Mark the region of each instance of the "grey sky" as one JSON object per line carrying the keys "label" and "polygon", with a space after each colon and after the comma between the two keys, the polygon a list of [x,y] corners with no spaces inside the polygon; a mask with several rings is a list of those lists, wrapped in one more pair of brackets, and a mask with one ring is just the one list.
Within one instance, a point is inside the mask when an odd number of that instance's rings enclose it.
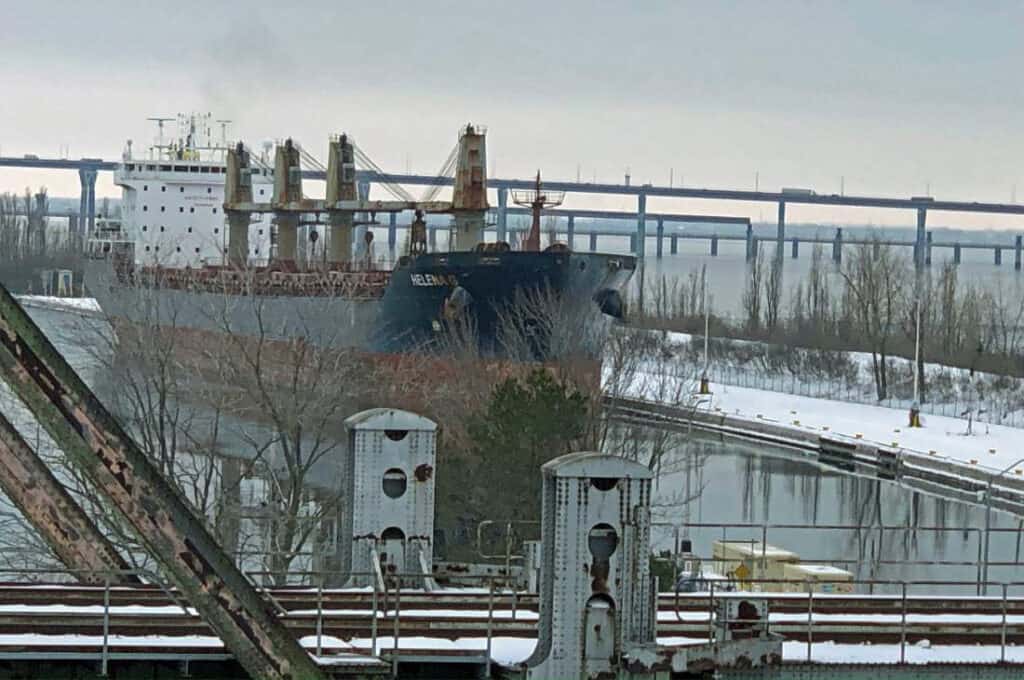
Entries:
{"label": "grey sky", "polygon": [[[67,143],[73,156],[115,157],[129,136],[141,147],[153,137],[145,117],[200,109],[234,120],[233,133],[250,141],[292,135],[316,152],[330,133],[346,130],[385,168],[433,172],[443,161],[461,123],[472,120],[489,126],[489,152],[499,175],[529,175],[539,167],[550,177],[583,177],[619,182],[628,165],[636,182],[668,183],[670,167],[687,185],[752,187],[758,171],[761,187],[802,186],[838,192],[841,175],[848,193],[921,194],[982,200],[1009,200],[1015,182],[1024,194],[1018,118],[1022,109],[1024,3],[1015,2],[574,2],[329,2],[287,3],[252,0],[237,5],[184,0],[163,4],[99,0],[25,3],[4,10],[0,31],[5,106],[0,107],[0,150],[5,154],[54,155]],[[76,195],[77,177],[1,172],[0,188],[46,183],[55,194]],[[805,208],[792,219],[827,217],[894,221],[882,213],[817,213]],[[677,203],[677,208],[710,210],[710,205]],[[108,180],[102,192],[117,195]]]}

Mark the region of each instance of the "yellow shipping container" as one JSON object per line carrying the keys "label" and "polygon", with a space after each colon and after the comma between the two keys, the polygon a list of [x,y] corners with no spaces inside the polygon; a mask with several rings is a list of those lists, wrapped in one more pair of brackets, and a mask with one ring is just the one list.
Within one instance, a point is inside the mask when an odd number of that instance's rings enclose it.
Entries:
{"label": "yellow shipping container", "polygon": [[853,593],[853,575],[845,570],[827,565],[798,563],[783,565],[783,575],[787,582],[784,589],[788,592],[807,592],[809,583],[812,593]]}
{"label": "yellow shipping container", "polygon": [[[783,565],[798,562],[799,558],[796,553],[768,544],[763,544],[759,541],[740,541],[718,540],[713,543],[714,570],[723,575],[734,575],[737,581],[783,579]],[[756,584],[758,590],[781,590],[781,584]]]}

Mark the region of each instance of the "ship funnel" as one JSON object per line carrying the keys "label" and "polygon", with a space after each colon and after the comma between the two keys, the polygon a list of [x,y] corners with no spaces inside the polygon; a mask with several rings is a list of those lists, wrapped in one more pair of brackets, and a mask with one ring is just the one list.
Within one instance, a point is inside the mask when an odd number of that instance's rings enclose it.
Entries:
{"label": "ship funnel", "polygon": [[486,170],[486,131],[480,126],[468,125],[460,131],[453,193],[452,206],[455,223],[455,251],[470,251],[483,241],[486,212],[488,208]]}
{"label": "ship funnel", "polygon": [[227,255],[229,267],[245,268],[248,262],[250,213],[240,209],[246,204],[252,204],[252,185],[249,153],[240,141],[235,147],[228,149],[226,161],[225,200],[223,206],[229,226]]}
{"label": "ship funnel", "polygon": [[331,208],[341,201],[357,200],[356,169],[354,159],[355,154],[353,142],[346,134],[330,139],[326,177],[326,200],[330,227],[328,245],[330,262],[336,264],[348,264],[351,260],[354,215],[352,211],[343,211]]}
{"label": "ship funnel", "polygon": [[289,137],[284,144],[277,147],[275,154],[273,203],[275,207],[275,220],[277,227],[277,260],[287,265],[294,265],[297,253],[297,236],[299,217],[298,213],[281,210],[287,204],[300,202],[302,198],[302,191],[300,157],[300,150]]}

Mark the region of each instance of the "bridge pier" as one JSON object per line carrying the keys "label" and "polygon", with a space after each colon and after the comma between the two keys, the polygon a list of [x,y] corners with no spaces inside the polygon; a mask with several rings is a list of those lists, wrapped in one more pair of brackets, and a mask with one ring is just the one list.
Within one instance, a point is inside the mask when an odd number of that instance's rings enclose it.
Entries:
{"label": "bridge pier", "polygon": [[636,239],[636,247],[633,252],[641,259],[645,258],[646,238],[646,194],[641,192],[638,196],[638,209]]}
{"label": "bridge pier", "polygon": [[[502,242],[507,241],[507,212],[508,188],[499,188],[497,191],[498,204],[497,213],[497,241]],[[570,217],[570,231],[572,223],[572,217]],[[571,235],[570,237],[570,248],[571,246]]]}
{"label": "bridge pier", "polygon": [[931,266],[932,262],[933,233],[929,230],[926,234],[925,261],[925,266]]}
{"label": "bridge pier", "polygon": [[1002,262],[1002,247],[994,247],[994,264],[997,266],[1001,266]]}
{"label": "bridge pier", "polygon": [[1016,271],[1020,271],[1022,266],[1022,237],[1021,235],[1017,235],[1015,238],[1014,252],[1015,250],[1014,261],[1014,267]]}
{"label": "bridge pier", "polygon": [[393,259],[396,250],[397,234],[397,213],[393,212],[389,215],[388,238],[388,246],[389,252]]}
{"label": "bridge pier", "polygon": [[785,232],[785,202],[780,201],[778,204],[777,223],[776,248],[775,257],[780,263],[784,256]]}
{"label": "bridge pier", "polygon": [[630,234],[630,253],[638,257],[642,257],[638,249],[638,238],[636,233],[632,233],[634,234]]}
{"label": "bridge pier", "polygon": [[[360,249],[364,247],[365,239],[365,235],[369,227],[366,223],[369,222],[369,213],[363,213],[358,221],[365,223],[352,230],[353,244],[353,252],[360,253]],[[358,183],[357,187],[357,191],[359,199],[364,201],[368,200],[370,189],[370,181],[363,181]]]}
{"label": "bridge pier", "polygon": [[918,208],[917,213],[917,228],[914,249],[914,258],[915,270],[919,272],[925,267],[926,231],[926,216],[927,212],[925,208]]}
{"label": "bridge pier", "polygon": [[718,257],[719,240],[717,235],[711,236],[710,247],[710,253],[712,257]]}
{"label": "bridge pier", "polygon": [[[841,265],[842,261],[842,253],[843,239],[842,228],[837,228],[833,243],[833,251],[832,256],[833,262],[837,265]],[[877,249],[878,245],[876,242],[875,246]]]}
{"label": "bridge pier", "polygon": [[567,244],[571,251],[574,247],[575,227],[575,215],[570,214],[567,218]]}
{"label": "bridge pier", "polygon": [[678,252],[678,235],[673,233],[670,237],[670,254],[675,256]]}
{"label": "bridge pier", "polygon": [[80,194],[79,223],[80,232],[84,237],[91,235],[95,226],[95,189],[97,174],[96,168],[80,168],[79,173],[81,190]]}
{"label": "bridge pier", "polygon": [[956,243],[953,247],[953,264],[957,265],[961,264],[962,250],[960,243]]}
{"label": "bridge pier", "polygon": [[589,235],[589,248],[590,252],[597,252],[597,233],[593,231]]}
{"label": "bridge pier", "polygon": [[663,255],[664,222],[663,218],[659,217],[657,221],[656,251],[656,257],[660,259]]}
{"label": "bridge pier", "polygon": [[791,256],[793,260],[798,259],[799,253],[799,239],[794,238],[792,242],[792,251]]}
{"label": "bridge pier", "polygon": [[749,262],[753,260],[756,255],[756,243],[753,236],[752,224],[748,224],[746,232],[746,261]]}

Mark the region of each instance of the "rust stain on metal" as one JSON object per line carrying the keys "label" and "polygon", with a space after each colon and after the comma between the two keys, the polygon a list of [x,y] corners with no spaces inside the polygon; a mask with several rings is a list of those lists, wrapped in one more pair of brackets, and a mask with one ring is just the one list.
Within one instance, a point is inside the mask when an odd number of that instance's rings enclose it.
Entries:
{"label": "rust stain on metal", "polygon": [[65,566],[74,571],[77,579],[85,583],[100,584],[108,581],[113,584],[127,585],[142,583],[136,575],[126,573],[131,568],[51,472],[46,465],[24,440],[7,418],[0,414],[0,486]]}
{"label": "rust stain on metal", "polygon": [[433,475],[434,469],[431,465],[425,463],[416,467],[414,471],[414,477],[417,482],[425,482],[431,479]]}
{"label": "rust stain on metal", "polygon": [[166,573],[253,678],[276,680],[323,679],[324,675],[281,622],[274,617],[266,603],[176,491],[90,391],[4,287],[0,285],[0,373],[72,461],[86,473],[100,492],[124,515],[149,553],[160,562]]}

